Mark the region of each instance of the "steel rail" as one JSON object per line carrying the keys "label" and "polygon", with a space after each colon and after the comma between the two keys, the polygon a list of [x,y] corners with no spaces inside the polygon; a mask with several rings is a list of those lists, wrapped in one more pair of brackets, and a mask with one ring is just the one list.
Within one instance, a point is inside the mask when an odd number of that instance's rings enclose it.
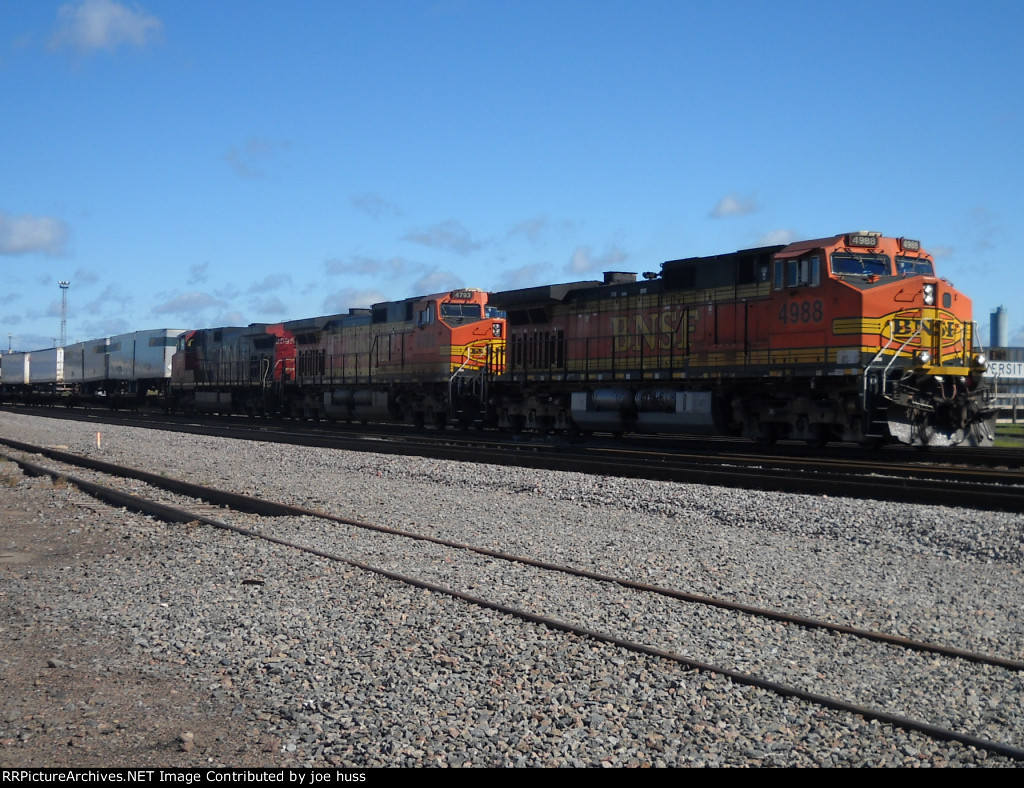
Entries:
{"label": "steel rail", "polygon": [[438,433],[432,442],[422,435],[383,442],[351,437],[282,432],[265,428],[180,424],[155,427],[196,434],[363,452],[380,452],[403,456],[419,456],[456,461],[515,465],[540,469],[577,472],[797,494],[832,496],[1012,512],[1024,511],[1024,473],[993,470],[982,472],[985,482],[953,480],[960,475],[978,476],[980,472],[957,469],[918,468],[890,463],[874,463],[864,459],[825,460],[749,454],[715,457],[645,452],[622,447],[538,444],[534,442],[480,446],[478,442],[467,443]]}
{"label": "steel rail", "polygon": [[[367,530],[429,543],[540,569],[605,583],[688,602],[795,625],[897,646],[918,652],[935,654],[980,664],[986,664],[1014,671],[1024,671],[1024,662],[949,646],[778,611],[738,602],[711,597],[609,575],[409,531],[372,524],[317,510],[217,489],[69,453],[0,438],[1,443],[29,453],[40,453],[56,461],[89,469],[109,475],[135,479],[161,489],[245,512],[267,516],[313,517]],[[12,456],[19,464],[24,461]]]}
{"label": "steel rail", "polygon": [[1016,761],[1024,761],[1024,749],[966,734],[922,721],[863,706],[776,682],[753,675],[692,659],[680,654],[577,625],[569,622],[516,608],[368,564],[323,550],[230,524],[218,519],[151,501],[33,464],[19,458],[11,458],[30,473],[61,478],[92,495],[143,511],[171,522],[199,522],[245,536],[259,539],[350,566],[417,588],[453,598],[525,621],[618,647],[631,652],[667,660],[694,670],[724,677],[738,684],[749,686],[837,711],[851,714],[906,730],[920,733],[938,741],[955,742],[1006,757]]}

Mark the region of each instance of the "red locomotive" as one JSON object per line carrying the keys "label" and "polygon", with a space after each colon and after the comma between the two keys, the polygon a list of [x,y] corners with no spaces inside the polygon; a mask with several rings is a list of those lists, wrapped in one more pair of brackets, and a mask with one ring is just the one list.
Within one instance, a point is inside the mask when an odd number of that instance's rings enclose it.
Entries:
{"label": "red locomotive", "polygon": [[247,327],[222,327],[186,331],[179,336],[177,350],[172,359],[169,393],[171,410],[180,409],[188,413],[246,413],[250,415],[261,415],[276,412],[279,407],[282,384],[294,376],[295,360],[294,339],[282,324],[253,324]]}
{"label": "red locomotive", "polygon": [[492,293],[489,303],[507,312],[509,325],[506,367],[492,389],[493,416],[499,425],[512,428],[669,432],[712,431],[746,435],[763,443],[786,437],[819,444],[832,439],[872,444],[894,439],[913,445],[990,445],[996,416],[981,378],[985,363],[968,298],[935,274],[933,260],[916,241],[861,232],[796,243],[665,262],[660,273],[606,275],[604,282],[580,282]]}
{"label": "red locomotive", "polygon": [[466,425],[484,420],[490,379],[503,371],[505,319],[488,306],[486,293],[470,288],[376,305],[369,309],[352,309],[346,314],[297,320],[275,325],[255,324],[245,328],[204,329],[183,334],[174,359],[170,390],[172,406],[188,411],[282,414],[306,418],[396,420],[443,425],[451,418]]}

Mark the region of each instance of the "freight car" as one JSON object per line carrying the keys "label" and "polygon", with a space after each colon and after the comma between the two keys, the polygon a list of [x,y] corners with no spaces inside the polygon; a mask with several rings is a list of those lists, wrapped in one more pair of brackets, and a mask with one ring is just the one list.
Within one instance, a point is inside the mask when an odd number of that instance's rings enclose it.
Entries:
{"label": "freight car", "polygon": [[452,419],[465,425],[486,421],[489,381],[502,371],[506,321],[487,305],[486,293],[471,288],[462,290],[375,304],[369,309],[354,309],[342,314],[291,321],[280,324],[192,331],[183,335],[173,361],[170,392],[172,405],[188,412],[279,414],[315,419],[398,420],[442,426]]}
{"label": "freight car", "polygon": [[3,401],[31,404],[51,404],[58,397],[63,385],[63,367],[64,353],[63,348],[48,348],[29,352],[12,351],[0,357],[0,379],[2,383]]}
{"label": "freight car", "polygon": [[31,386],[31,352],[10,351],[0,357],[0,382],[2,382],[2,397],[4,401],[26,401],[30,396],[32,391]]}
{"label": "freight car", "polygon": [[23,353],[17,352],[6,354],[0,361],[4,378],[3,395],[6,400],[37,404],[103,404],[113,407],[136,407],[148,403],[163,403],[171,370],[171,361],[181,329],[156,329],[128,333],[74,344],[61,348],[52,348]]}
{"label": "freight car", "polygon": [[659,273],[605,275],[604,282],[588,281],[492,293],[488,303],[508,313],[509,332],[505,370],[491,388],[496,423],[509,428],[742,434],[764,443],[787,437],[820,444],[833,439],[876,445],[893,439],[912,445],[991,445],[996,415],[982,377],[986,362],[968,298],[935,273],[934,260],[913,240],[862,231],[802,242],[664,262]]}
{"label": "freight car", "polygon": [[64,348],[64,384],[74,402],[104,403],[112,407],[135,407],[147,403],[163,405],[171,370],[171,361],[177,345],[177,337],[185,330],[177,327],[135,331],[105,338],[75,344]]}

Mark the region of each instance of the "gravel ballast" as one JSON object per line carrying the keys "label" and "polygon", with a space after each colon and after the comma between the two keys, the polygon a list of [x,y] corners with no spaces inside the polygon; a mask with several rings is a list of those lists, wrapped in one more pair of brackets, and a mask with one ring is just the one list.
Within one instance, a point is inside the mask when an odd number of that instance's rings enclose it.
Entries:
{"label": "gravel ballast", "polygon": [[[1006,760],[907,733],[534,625],[320,559],[203,527],[169,526],[98,505],[66,502],[48,482],[19,480],[0,489],[11,503],[30,495],[25,521],[59,539],[89,537],[104,547],[93,555],[30,564],[9,560],[3,566],[0,604],[13,615],[0,636],[5,664],[16,667],[16,644],[43,631],[54,644],[70,636],[104,645],[103,657],[76,670],[129,673],[138,681],[170,681],[201,705],[207,720],[227,719],[235,729],[220,745],[200,736],[198,747],[168,747],[162,758],[214,757],[235,766],[270,760],[291,765],[576,765],[993,765]],[[101,447],[90,425],[0,413],[0,434],[194,481],[395,527],[679,589],[1019,659],[1024,658],[1021,569],[1023,519],[1020,515],[714,488],[271,445],[104,426]],[[680,654],[763,672],[784,646],[781,625],[739,623],[735,642],[702,642],[703,619],[719,612],[656,610],[624,593],[538,580],[533,570],[466,559],[414,542],[399,543],[316,521],[277,519],[260,527],[383,565],[567,618],[575,611],[607,608],[600,628],[672,629]],[[957,687],[955,668],[927,656],[909,670],[948,672],[949,700],[921,699],[941,708],[972,710],[961,726],[980,735],[1011,729],[1020,747],[1021,682],[998,674],[982,687]],[[822,642],[813,654],[787,654],[784,660],[856,687],[863,669],[864,701],[879,697],[879,663],[890,658],[870,647],[838,665]],[[0,724],[0,763],[16,763],[31,741],[47,735],[22,698],[8,699]],[[0,548],[13,556],[25,548],[4,534]],[[87,756],[89,736],[64,755]]]}

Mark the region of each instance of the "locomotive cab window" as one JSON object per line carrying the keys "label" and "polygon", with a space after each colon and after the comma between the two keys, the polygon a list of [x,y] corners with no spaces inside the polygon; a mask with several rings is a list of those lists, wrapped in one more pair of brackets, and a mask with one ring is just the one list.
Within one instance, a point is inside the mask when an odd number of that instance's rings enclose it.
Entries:
{"label": "locomotive cab window", "polygon": [[887,255],[844,253],[832,253],[831,260],[831,271],[834,275],[891,276],[890,260]]}
{"label": "locomotive cab window", "polygon": [[453,327],[480,320],[482,309],[480,304],[472,303],[467,304],[447,303],[441,304],[441,320],[446,324]]}
{"label": "locomotive cab window", "polygon": [[808,257],[784,259],[775,261],[775,279],[774,286],[777,291],[786,288],[807,287],[816,287],[820,285],[820,265],[818,255]]}
{"label": "locomotive cab window", "polygon": [[425,309],[421,310],[418,315],[418,325],[423,326],[429,325],[434,323],[434,319],[436,308],[436,301],[429,301]]}
{"label": "locomotive cab window", "polygon": [[897,274],[901,276],[914,276],[918,275],[929,276],[935,276],[934,267],[931,261],[923,258],[897,256],[896,260]]}

